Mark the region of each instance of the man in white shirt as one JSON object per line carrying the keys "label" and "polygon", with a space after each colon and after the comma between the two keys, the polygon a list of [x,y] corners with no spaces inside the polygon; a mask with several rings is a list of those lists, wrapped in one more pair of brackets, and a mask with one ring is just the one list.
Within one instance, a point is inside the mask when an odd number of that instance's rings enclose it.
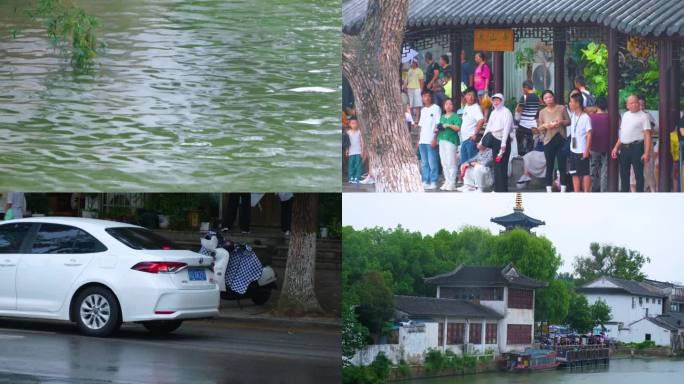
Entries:
{"label": "man in white shirt", "polygon": [[423,106],[420,113],[420,119],[417,125],[414,122],[414,128],[419,125],[420,129],[420,133],[418,145],[421,159],[421,170],[423,185],[425,189],[436,189],[439,172],[439,155],[436,138],[437,134],[437,125],[440,121],[441,113],[440,107],[432,103],[432,96],[430,92],[425,92],[422,96]]}
{"label": "man in white shirt", "polygon": [[640,110],[638,97],[634,95],[630,95],[626,101],[628,111],[626,111],[622,117],[619,132],[619,137],[611,153],[613,159],[619,159],[621,192],[627,192],[631,189],[629,188],[630,174],[630,166],[634,171],[636,182],[636,192],[644,192],[644,162],[648,162],[650,158],[651,144],[651,134],[652,130],[650,121],[648,115]]}
{"label": "man in white shirt", "polygon": [[472,88],[469,88],[464,95],[464,99],[466,103],[465,107],[463,108],[462,123],[460,134],[461,143],[460,152],[460,159],[461,163],[465,162],[475,157],[478,153],[476,137],[484,123],[484,116],[481,108],[477,101],[476,91]]}

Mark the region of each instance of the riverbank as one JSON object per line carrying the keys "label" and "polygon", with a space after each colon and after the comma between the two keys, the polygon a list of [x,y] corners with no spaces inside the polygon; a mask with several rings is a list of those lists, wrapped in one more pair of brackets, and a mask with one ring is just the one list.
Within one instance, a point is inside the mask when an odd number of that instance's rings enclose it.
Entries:
{"label": "riverbank", "polygon": [[448,377],[404,380],[403,383],[430,384],[493,384],[528,383],[580,384],[590,382],[606,384],[619,384],[643,382],[653,382],[670,383],[679,382],[684,374],[684,359],[680,358],[635,357],[614,359],[609,365],[595,368],[572,370],[561,369],[549,371],[530,373],[516,373],[496,372]]}

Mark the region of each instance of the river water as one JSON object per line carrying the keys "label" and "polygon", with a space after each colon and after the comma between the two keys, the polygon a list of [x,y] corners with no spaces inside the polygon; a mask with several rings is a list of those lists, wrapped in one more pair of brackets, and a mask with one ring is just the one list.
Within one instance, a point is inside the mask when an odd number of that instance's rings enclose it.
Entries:
{"label": "river water", "polygon": [[[181,191],[339,191],[340,157],[339,111],[340,85],[340,37],[341,11],[339,0],[243,0],[175,1],[167,0],[75,1],[99,20],[98,39],[108,44],[91,74],[75,74],[61,55],[49,47],[44,30],[25,16],[26,0],[0,0],[0,189],[55,191],[74,190]],[[12,29],[18,30],[15,40],[11,37]]]}
{"label": "river water", "polygon": [[681,383],[684,376],[684,360],[658,359],[615,359],[610,362],[609,367],[591,370],[575,370],[571,371],[562,369],[552,371],[535,373],[498,373],[473,375],[436,379],[431,379],[411,381],[411,383],[430,384],[538,384],[546,383],[563,384],[595,383],[600,384],[628,384],[632,383],[649,384],[658,384]]}

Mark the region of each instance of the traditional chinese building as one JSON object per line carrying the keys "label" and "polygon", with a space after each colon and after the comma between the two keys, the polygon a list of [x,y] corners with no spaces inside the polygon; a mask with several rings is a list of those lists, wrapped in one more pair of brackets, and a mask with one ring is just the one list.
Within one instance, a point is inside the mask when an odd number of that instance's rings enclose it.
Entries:
{"label": "traditional chinese building", "polygon": [[524,214],[524,210],[522,202],[522,194],[517,192],[515,205],[512,213],[507,215],[493,218],[489,220],[504,227],[506,232],[517,228],[521,228],[529,232],[534,228],[541,225],[545,225],[544,221],[533,218]]}

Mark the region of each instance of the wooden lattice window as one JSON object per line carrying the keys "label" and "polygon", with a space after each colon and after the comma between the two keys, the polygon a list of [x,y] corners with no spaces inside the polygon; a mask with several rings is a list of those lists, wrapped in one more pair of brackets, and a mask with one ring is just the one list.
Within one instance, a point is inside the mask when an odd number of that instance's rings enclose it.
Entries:
{"label": "wooden lattice window", "polygon": [[465,323],[447,323],[447,345],[464,344]]}
{"label": "wooden lattice window", "polygon": [[497,324],[486,324],[486,344],[496,344],[497,342]]}
{"label": "wooden lattice window", "polygon": [[511,345],[514,344],[531,344],[532,340],[532,330],[531,325],[523,325],[509,324],[507,327],[507,344]]}
{"label": "wooden lattice window", "polygon": [[522,289],[508,288],[508,308],[529,309],[533,309],[533,290],[526,289]]}
{"label": "wooden lattice window", "polygon": [[470,325],[469,336],[469,342],[475,344],[480,344],[482,341],[482,324],[476,323],[471,323]]}

